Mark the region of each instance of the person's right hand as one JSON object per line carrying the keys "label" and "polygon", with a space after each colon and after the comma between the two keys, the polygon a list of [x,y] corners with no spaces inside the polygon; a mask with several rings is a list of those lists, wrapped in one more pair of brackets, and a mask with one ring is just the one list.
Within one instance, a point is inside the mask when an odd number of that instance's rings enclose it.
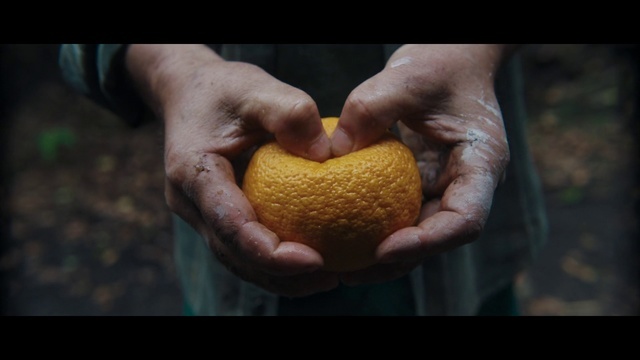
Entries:
{"label": "person's right hand", "polygon": [[275,234],[258,222],[254,211],[238,185],[243,174],[250,150],[271,135],[287,150],[311,160],[324,161],[331,155],[330,142],[323,129],[316,104],[307,94],[274,78],[256,66],[245,63],[225,61],[205,45],[129,45],[126,57],[128,71],[144,99],[165,125],[165,159],[166,181],[165,196],[170,209],[194,227],[203,237],[218,260],[237,276],[274,293],[287,296],[302,296],[329,290],[339,284],[338,274],[320,271],[324,261],[318,252],[305,245],[291,242],[281,242]]}

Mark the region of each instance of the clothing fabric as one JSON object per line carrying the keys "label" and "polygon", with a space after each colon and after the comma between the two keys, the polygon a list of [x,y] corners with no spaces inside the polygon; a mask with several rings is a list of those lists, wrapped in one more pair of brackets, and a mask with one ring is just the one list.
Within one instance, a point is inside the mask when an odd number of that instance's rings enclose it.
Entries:
{"label": "clothing fabric", "polygon": [[[481,237],[474,242],[446,253],[430,257],[408,275],[394,282],[350,288],[342,287],[329,292],[298,299],[284,299],[237,278],[216,261],[199,235],[179,217],[174,216],[175,248],[176,264],[188,307],[195,315],[254,315],[351,314],[350,303],[365,315],[476,315],[483,302],[511,285],[515,276],[533,261],[546,239],[547,223],[540,185],[527,144],[522,75],[517,54],[501,70],[497,77],[496,92],[505,123],[511,156],[504,181],[499,184],[494,196],[491,213]],[[348,44],[226,44],[211,46],[226,59],[254,63],[282,81],[306,91],[317,103],[322,116],[337,116],[348,93],[360,83],[381,70],[387,59],[400,45]],[[126,46],[117,44],[62,44],[59,61],[65,79],[77,90],[113,111],[134,126],[150,116],[136,95],[123,70],[123,56]]]}

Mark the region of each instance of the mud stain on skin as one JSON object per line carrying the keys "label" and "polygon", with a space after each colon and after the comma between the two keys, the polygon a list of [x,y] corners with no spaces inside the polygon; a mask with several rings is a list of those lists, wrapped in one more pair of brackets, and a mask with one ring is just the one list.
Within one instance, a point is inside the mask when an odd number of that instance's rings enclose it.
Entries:
{"label": "mud stain on skin", "polygon": [[203,154],[200,159],[198,163],[199,164],[194,165],[195,171],[196,169],[196,174],[199,174],[203,172],[203,171],[210,172],[210,168],[205,164],[207,156],[207,154]]}

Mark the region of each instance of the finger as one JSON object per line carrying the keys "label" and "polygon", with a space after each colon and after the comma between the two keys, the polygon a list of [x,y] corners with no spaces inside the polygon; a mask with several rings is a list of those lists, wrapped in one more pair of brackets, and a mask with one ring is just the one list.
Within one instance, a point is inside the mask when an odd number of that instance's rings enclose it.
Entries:
{"label": "finger", "polygon": [[459,181],[466,176],[476,174],[475,177],[485,177],[491,179],[491,184],[495,180],[502,178],[510,157],[508,145],[502,128],[497,126],[486,128],[477,125],[473,126],[467,124],[461,119],[451,116],[441,115],[433,117],[428,121],[422,122],[413,122],[408,125],[403,123],[398,124],[402,139],[413,151],[421,176],[423,192],[427,199],[438,197],[455,181]]}
{"label": "finger", "polygon": [[258,222],[254,211],[239,187],[235,183],[232,166],[224,157],[213,154],[203,154],[195,168],[196,172],[186,188],[187,195],[198,209],[207,228],[212,230],[217,236],[210,238],[219,240],[220,244],[210,244],[210,247],[223,246],[218,251],[238,261],[257,266],[262,271],[277,275],[302,273],[314,271],[323,265],[323,260],[319,253],[309,247],[299,244],[281,243],[276,235]]}
{"label": "finger", "polygon": [[260,269],[270,275],[285,276],[303,273],[309,273],[317,270],[323,266],[324,262],[322,256],[315,250],[303,244],[291,242],[281,242],[275,233],[271,231],[262,224],[256,221],[249,221],[242,224],[236,236],[237,240],[236,244],[231,244],[230,248],[232,249],[237,245],[238,260],[246,263],[248,261],[254,264],[258,264]]}
{"label": "finger", "polygon": [[428,256],[451,250],[475,240],[480,235],[490,211],[496,179],[490,176],[475,175],[464,175],[457,179],[448,187],[438,205],[438,200],[428,203],[423,210],[423,220],[416,226],[402,229],[392,234],[380,244],[377,250],[377,257],[381,263],[418,260]]}
{"label": "finger", "polygon": [[284,84],[278,84],[277,88],[266,91],[259,91],[249,105],[245,106],[243,113],[247,120],[257,124],[275,136],[276,141],[285,149],[299,156],[315,161],[322,162],[328,159],[331,154],[330,142],[323,127],[317,106],[311,97],[302,91]]}
{"label": "finger", "polygon": [[414,131],[409,128],[404,123],[399,122],[398,127],[402,141],[410,148],[416,160],[421,178],[422,190],[424,195],[427,199],[431,199],[435,197],[440,197],[452,179],[455,174],[451,171],[446,171],[451,152],[451,147],[446,144],[437,143]]}
{"label": "finger", "polygon": [[[278,295],[292,297],[297,297],[310,295],[315,293],[327,291],[336,287],[339,283],[338,274],[331,272],[319,271],[315,271],[308,273],[291,273],[283,272],[275,273],[271,271],[266,272],[259,268],[251,265],[242,255],[227,248],[219,245],[220,241],[216,240],[216,234],[211,234],[206,236],[208,243],[212,245],[211,250],[219,261],[232,273],[243,280],[257,285],[266,290]],[[280,251],[295,251],[290,248],[280,249]]]}
{"label": "finger", "polygon": [[338,124],[331,137],[331,151],[334,156],[341,156],[363,148],[373,143],[393,125],[402,115],[401,110],[407,108],[407,103],[411,99],[403,98],[394,92],[382,91],[378,85],[378,81],[375,77],[366,81],[353,91],[348,97],[342,110]]}

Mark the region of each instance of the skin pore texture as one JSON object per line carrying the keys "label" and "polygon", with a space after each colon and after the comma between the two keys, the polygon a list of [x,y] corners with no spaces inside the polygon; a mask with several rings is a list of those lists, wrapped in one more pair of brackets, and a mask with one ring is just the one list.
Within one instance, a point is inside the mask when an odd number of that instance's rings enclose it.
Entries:
{"label": "skin pore texture", "polygon": [[[427,256],[452,249],[475,240],[482,230],[490,210],[493,193],[509,160],[508,146],[500,111],[493,89],[494,75],[509,51],[500,45],[404,45],[393,54],[384,69],[354,89],[345,101],[338,126],[330,139],[324,132],[316,104],[309,95],[274,78],[258,67],[250,64],[226,61],[205,45],[132,45],[127,50],[126,61],[129,74],[143,99],[165,125],[165,143],[166,199],[170,209],[185,220],[201,234],[218,260],[239,277],[275,293],[287,296],[303,296],[332,289],[342,282],[348,285],[388,281],[408,273]],[[255,213],[238,185],[253,148],[272,136],[288,151],[318,162],[361,149],[375,141],[394,123],[398,123],[402,139],[412,150],[421,170],[425,202],[418,225],[399,230],[381,243],[377,250],[378,264],[356,272],[341,274],[320,271],[324,259],[315,250],[301,244],[280,241],[275,234],[257,221]]]}

